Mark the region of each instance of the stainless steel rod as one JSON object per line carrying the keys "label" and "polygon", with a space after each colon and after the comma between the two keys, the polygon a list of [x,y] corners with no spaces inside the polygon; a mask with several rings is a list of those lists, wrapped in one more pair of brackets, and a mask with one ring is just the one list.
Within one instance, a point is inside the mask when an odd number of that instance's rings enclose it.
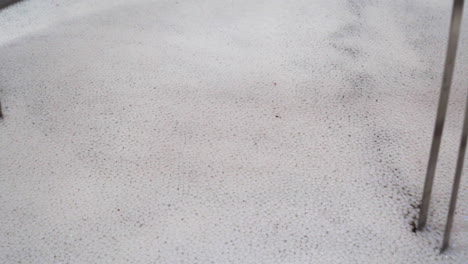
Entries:
{"label": "stainless steel rod", "polygon": [[426,226],[431,193],[434,179],[441,140],[446,114],[454,67],[458,43],[464,0],[454,0],[452,15],[451,19],[448,44],[442,83],[438,106],[436,120],[427,171],[424,187],[422,200],[418,222],[417,230],[421,230]]}
{"label": "stainless steel rod", "polygon": [[467,103],[465,107],[465,113],[463,126],[458,155],[456,167],[450,202],[446,225],[441,249],[441,253],[447,249],[449,245],[450,235],[453,223],[459,187],[463,168],[466,149],[467,144],[468,128],[468,97],[467,99]]}

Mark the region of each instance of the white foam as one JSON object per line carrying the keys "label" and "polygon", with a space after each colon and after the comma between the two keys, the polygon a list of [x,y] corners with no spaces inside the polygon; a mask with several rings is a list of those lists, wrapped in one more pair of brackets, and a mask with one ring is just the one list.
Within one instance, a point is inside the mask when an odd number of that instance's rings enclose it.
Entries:
{"label": "white foam", "polygon": [[468,79],[468,29],[465,15],[449,110],[427,232],[413,234],[410,224],[415,218],[421,194],[437,102],[450,14],[450,1],[214,1],[73,1],[69,2],[27,0],[0,12],[0,96],[5,116],[0,125],[0,263],[168,263],[464,263],[468,257],[467,223],[468,207],[467,177],[463,177],[450,251],[444,256],[438,255],[453,174]]}

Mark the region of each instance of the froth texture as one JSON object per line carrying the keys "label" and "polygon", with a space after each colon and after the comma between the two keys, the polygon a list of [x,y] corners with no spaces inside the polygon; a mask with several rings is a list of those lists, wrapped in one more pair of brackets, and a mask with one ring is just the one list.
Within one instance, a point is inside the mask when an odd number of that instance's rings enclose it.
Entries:
{"label": "froth texture", "polygon": [[452,249],[444,255],[438,255],[452,181],[468,80],[468,16],[464,19],[448,115],[435,183],[427,232],[412,233],[421,194],[434,123],[450,19],[451,1],[351,1],[304,0],[284,1],[220,0],[190,1],[80,1],[28,0],[0,11],[0,97],[5,118],[0,123],[0,263],[466,263],[468,256],[468,177],[463,177],[452,239]]}

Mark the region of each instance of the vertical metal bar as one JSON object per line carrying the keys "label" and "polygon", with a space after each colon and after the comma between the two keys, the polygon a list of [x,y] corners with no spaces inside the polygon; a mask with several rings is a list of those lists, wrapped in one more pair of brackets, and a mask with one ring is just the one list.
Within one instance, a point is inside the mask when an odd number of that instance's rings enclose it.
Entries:
{"label": "vertical metal bar", "polygon": [[426,225],[429,206],[433,183],[443,130],[448,103],[449,94],[451,85],[459,36],[464,0],[454,0],[449,36],[445,65],[441,90],[440,94],[435,126],[430,154],[424,188],[420,212],[418,220],[418,230],[422,230]]}
{"label": "vertical metal bar", "polygon": [[458,155],[452,191],[446,225],[441,249],[441,253],[448,249],[450,236],[456,205],[459,187],[463,168],[466,149],[467,144],[468,130],[468,97],[467,99],[467,103],[465,107],[465,113],[463,126]]}

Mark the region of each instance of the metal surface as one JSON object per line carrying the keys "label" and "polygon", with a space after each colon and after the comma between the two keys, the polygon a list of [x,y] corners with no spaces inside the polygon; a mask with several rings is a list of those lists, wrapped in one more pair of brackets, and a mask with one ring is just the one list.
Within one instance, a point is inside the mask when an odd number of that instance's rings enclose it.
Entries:
{"label": "metal surface", "polygon": [[453,8],[450,26],[450,30],[446,58],[442,84],[439,101],[433,138],[424,187],[420,212],[418,220],[418,230],[422,230],[426,225],[429,206],[433,183],[443,130],[447,108],[453,72],[458,43],[464,0],[454,0]]}
{"label": "metal surface", "polygon": [[467,99],[467,103],[465,107],[465,114],[459,150],[456,167],[456,170],[453,184],[452,191],[447,219],[443,240],[443,243],[441,248],[441,252],[444,252],[448,248],[453,221],[456,205],[463,167],[467,143],[468,129],[468,97]]}

